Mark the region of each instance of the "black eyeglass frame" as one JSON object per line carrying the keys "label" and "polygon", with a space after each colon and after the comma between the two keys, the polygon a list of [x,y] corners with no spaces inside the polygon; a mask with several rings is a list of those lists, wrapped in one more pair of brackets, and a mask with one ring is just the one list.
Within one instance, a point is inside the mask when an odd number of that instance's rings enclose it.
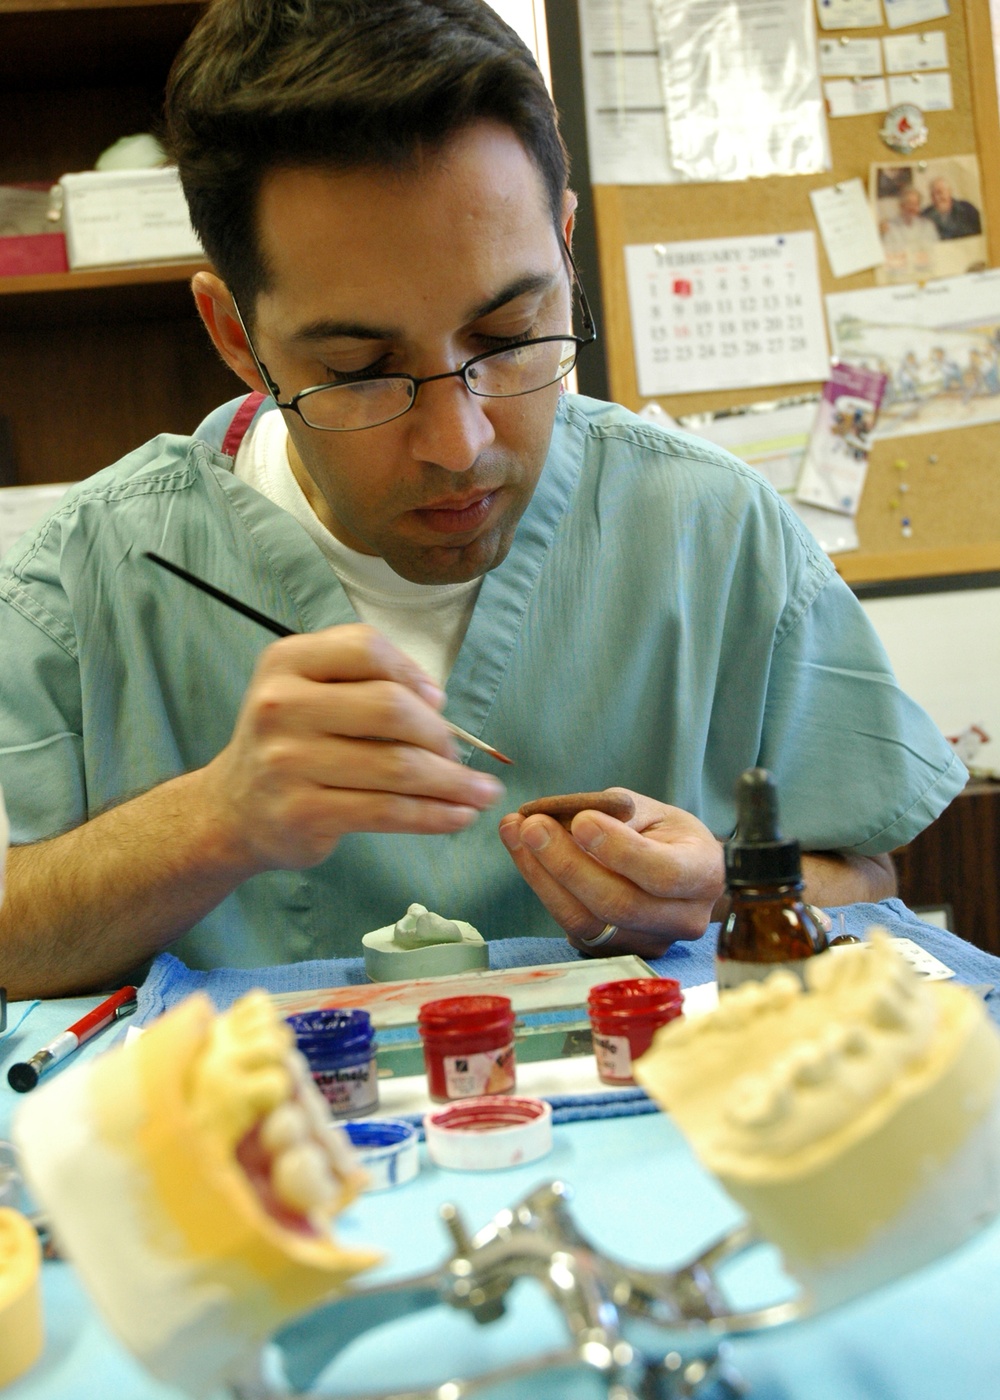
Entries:
{"label": "black eyeglass frame", "polygon": [[[469,392],[480,398],[512,398],[539,391],[559,381],[553,379],[549,384],[507,395],[486,394],[469,383],[468,372],[477,364],[517,349],[541,344],[574,341],[577,349],[572,362],[559,378],[565,377],[575,367],[581,348],[597,341],[597,329],[577,267],[567,244],[560,239],[560,245],[569,266],[572,282],[579,293],[584,335],[580,336],[570,333],[540,337],[522,341],[513,341],[510,346],[484,352],[471,358],[454,370],[430,376],[420,377],[399,373],[374,376],[369,381],[360,376],[357,381],[348,380],[342,385],[325,383],[308,387],[296,393],[287,402],[282,402],[278,385],[257,353],[238,305],[233,296],[233,307],[255,365],[277,407],[295,412],[306,425],[317,431],[340,432],[358,432],[381,426],[402,417],[413,408],[420,387],[424,384],[454,377],[461,378]],[[317,393],[340,387],[350,387],[352,382],[369,383],[382,380],[403,381],[412,386],[412,395],[407,406],[390,417],[362,427],[337,428],[309,423],[299,406],[301,401]]]}

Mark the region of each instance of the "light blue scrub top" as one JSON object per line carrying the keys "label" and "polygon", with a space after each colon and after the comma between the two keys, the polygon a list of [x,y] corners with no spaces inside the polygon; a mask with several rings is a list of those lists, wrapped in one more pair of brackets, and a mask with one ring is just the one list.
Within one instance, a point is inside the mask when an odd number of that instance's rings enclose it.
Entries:
{"label": "light blue scrub top", "polygon": [[[784,827],[808,849],[882,853],[908,841],[937,815],[965,782],[965,771],[927,716],[898,688],[885,655],[857,602],[799,522],[760,475],[707,443],[648,424],[616,406],[567,395],[560,403],[546,467],[505,562],[487,575],[448,686],[447,717],[517,760],[502,772],[508,798],[466,832],[445,836],[350,834],[318,868],[262,874],[246,882],[172,947],[194,966],[255,965],[356,953],[362,933],[397,920],[413,900],[477,926],[487,938],[560,933],[517,872],[495,833],[499,816],[540,795],[622,785],[694,812],[721,838],[734,827],[733,784],[743,768],[762,763],[777,775]],[[72,489],[52,515],[10,551],[0,572],[0,776],[16,842],[29,842],[77,824],[107,805],[209,761],[228,742],[245,688],[269,634],[141,558],[153,549],[296,630],[312,630],[357,619],[320,549],[292,517],[238,479],[218,446],[236,405],[214,414],[195,438],[162,436]],[[470,750],[470,765],[500,773],[488,756]]]}

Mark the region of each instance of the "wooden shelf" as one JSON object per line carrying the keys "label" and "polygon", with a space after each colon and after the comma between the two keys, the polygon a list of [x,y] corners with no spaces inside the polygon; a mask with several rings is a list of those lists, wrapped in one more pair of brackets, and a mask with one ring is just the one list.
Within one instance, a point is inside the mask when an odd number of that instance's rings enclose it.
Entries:
{"label": "wooden shelf", "polygon": [[159,8],[174,5],[190,5],[192,0],[155,0],[155,4],[148,0],[0,0],[0,15],[11,13],[35,13],[101,9]]}
{"label": "wooden shelf", "polygon": [[[136,265],[0,279],[0,415],[9,452],[8,473],[23,484],[74,479],[93,473],[161,432],[189,433],[213,407],[238,393],[241,386],[215,352],[198,320],[188,283],[202,262]],[[165,81],[176,53],[205,8],[203,0],[0,0],[0,130],[15,135],[0,145],[0,183],[55,182],[66,172],[91,169],[100,153],[122,135],[160,129]]]}
{"label": "wooden shelf", "polygon": [[88,289],[113,288],[182,281],[186,283],[197,270],[208,268],[202,261],[186,261],[177,263],[107,267],[85,270],[14,277],[0,277],[0,297],[36,293],[68,293]]}

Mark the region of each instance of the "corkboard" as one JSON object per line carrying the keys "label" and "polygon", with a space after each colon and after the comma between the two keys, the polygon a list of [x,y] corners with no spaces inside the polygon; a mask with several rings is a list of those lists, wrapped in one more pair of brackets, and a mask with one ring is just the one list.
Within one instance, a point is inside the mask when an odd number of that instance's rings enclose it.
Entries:
{"label": "corkboard", "polygon": [[[1000,423],[875,443],[858,521],[861,550],[835,557],[838,569],[851,582],[1000,570]],[[605,342],[612,398],[634,409],[642,407],[634,363],[623,253],[624,245],[737,235],[776,233],[815,228],[808,192],[859,176],[867,189],[870,164],[900,161],[878,137],[883,114],[829,120],[833,170],[814,176],[779,177],[741,182],[658,186],[596,186],[594,201],[605,313]],[[946,31],[955,109],[928,114],[929,139],[911,160],[975,153],[979,156],[990,266],[1000,266],[1000,128],[988,0],[951,0],[950,16],[898,32]],[[770,389],[757,388],[659,398],[665,410],[675,416],[816,390],[815,382]],[[817,234],[823,292],[874,286],[873,271],[834,280]],[[906,461],[907,511],[914,525],[911,539],[901,536],[899,510],[890,508],[900,476],[896,461]],[[893,30],[850,31],[852,37],[870,37]]]}

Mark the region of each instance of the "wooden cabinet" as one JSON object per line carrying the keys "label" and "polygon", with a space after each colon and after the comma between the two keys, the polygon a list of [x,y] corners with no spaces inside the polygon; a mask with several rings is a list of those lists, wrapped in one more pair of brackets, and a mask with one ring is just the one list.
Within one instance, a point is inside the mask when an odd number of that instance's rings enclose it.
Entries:
{"label": "wooden cabinet", "polygon": [[[193,268],[189,263],[0,279],[0,434],[10,453],[4,485],[79,479],[109,464],[157,432],[189,432],[212,407],[239,392],[242,385],[220,361],[197,320],[188,284]],[[156,4],[81,0],[0,0],[0,183],[55,181],[65,172],[91,168],[98,154],[118,137],[159,127],[165,80],[172,58],[202,11],[201,4],[163,0]]]}
{"label": "wooden cabinet", "polygon": [[952,926],[955,933],[993,954],[1000,955],[1000,782],[972,781],[939,818],[907,847],[894,853],[902,899],[911,907],[950,905],[953,915]]}

